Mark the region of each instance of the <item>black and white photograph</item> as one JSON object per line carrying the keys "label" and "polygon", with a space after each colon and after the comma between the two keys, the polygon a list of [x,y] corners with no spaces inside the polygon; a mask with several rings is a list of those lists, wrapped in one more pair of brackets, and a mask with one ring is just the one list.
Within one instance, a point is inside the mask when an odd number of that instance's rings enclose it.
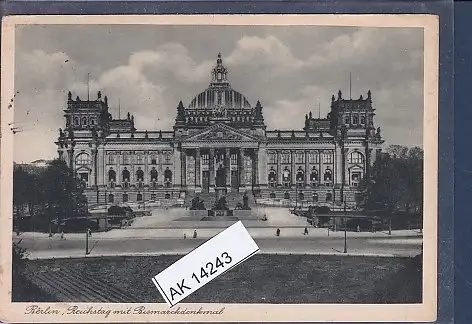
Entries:
{"label": "black and white photograph", "polygon": [[[435,16],[276,16],[215,16],[148,16],[146,21],[130,16],[52,17],[17,17],[4,21],[2,34],[2,203],[2,300],[11,305],[8,319],[53,322],[159,321],[330,320],[434,320],[436,315],[438,23]],[[150,279],[239,221],[259,248],[258,253],[218,273],[171,308]],[[198,274],[198,283],[212,274],[199,267],[187,270]],[[223,243],[236,248],[244,243],[236,238]],[[217,258],[215,274],[226,265]],[[218,253],[231,260],[223,245]]]}

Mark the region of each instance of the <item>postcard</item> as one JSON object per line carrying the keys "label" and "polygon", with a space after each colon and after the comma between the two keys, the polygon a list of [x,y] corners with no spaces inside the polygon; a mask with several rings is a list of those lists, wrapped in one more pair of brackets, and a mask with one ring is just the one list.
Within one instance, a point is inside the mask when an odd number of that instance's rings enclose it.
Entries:
{"label": "postcard", "polygon": [[209,15],[59,16],[11,16],[3,19],[2,34],[0,249],[1,260],[0,313],[1,321],[43,323],[285,321],[301,322],[340,321],[435,321],[437,312],[438,72],[439,42],[438,16],[428,15]]}

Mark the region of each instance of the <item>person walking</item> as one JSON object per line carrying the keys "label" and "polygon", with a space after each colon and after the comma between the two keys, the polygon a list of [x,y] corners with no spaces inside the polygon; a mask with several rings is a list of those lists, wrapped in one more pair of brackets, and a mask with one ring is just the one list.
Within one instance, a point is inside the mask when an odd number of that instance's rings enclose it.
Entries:
{"label": "person walking", "polygon": [[61,240],[64,240],[64,233],[62,229],[61,234]]}
{"label": "person walking", "polygon": [[276,231],[276,236],[280,236],[280,232],[281,232],[279,227]]}
{"label": "person walking", "polygon": [[306,226],[304,230],[304,235],[308,235],[308,229]]}
{"label": "person walking", "polygon": [[197,231],[195,230],[194,229],[193,238],[197,238]]}

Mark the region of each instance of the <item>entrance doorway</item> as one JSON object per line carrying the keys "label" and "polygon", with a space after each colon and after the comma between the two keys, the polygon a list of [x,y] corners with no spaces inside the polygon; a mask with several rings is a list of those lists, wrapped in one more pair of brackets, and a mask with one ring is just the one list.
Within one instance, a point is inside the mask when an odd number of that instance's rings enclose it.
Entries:
{"label": "entrance doorway", "polygon": [[232,170],[231,173],[231,188],[239,188],[239,172],[236,170]]}
{"label": "entrance doorway", "polygon": [[202,191],[205,192],[209,192],[209,179],[210,181],[209,171],[202,171]]}

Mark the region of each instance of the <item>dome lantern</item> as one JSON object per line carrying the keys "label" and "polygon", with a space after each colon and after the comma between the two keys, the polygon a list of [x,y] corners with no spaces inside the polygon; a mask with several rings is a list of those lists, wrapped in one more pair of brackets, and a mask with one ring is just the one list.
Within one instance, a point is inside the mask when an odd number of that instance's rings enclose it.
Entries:
{"label": "dome lantern", "polygon": [[218,55],[217,62],[216,66],[213,67],[212,72],[212,82],[210,86],[229,86],[229,82],[227,80],[227,75],[228,71],[226,66],[224,65],[221,57],[221,53],[219,51]]}

